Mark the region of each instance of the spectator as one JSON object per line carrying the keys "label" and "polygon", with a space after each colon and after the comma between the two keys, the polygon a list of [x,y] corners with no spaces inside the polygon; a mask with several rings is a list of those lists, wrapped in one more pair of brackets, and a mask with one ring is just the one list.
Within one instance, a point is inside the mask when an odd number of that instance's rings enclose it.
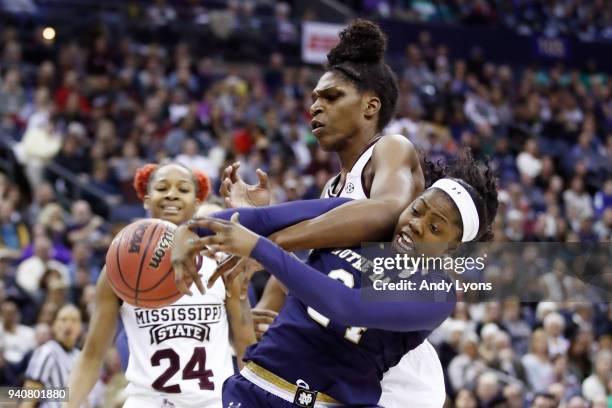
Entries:
{"label": "spectator", "polygon": [[521,315],[520,302],[518,296],[512,296],[504,300],[503,307],[503,321],[504,327],[506,327],[511,338],[513,348],[520,357],[527,352],[529,345],[529,340],[531,329],[522,317]]}
{"label": "spectator", "polygon": [[538,156],[538,149],[536,139],[530,138],[525,143],[524,149],[517,157],[516,166],[521,174],[532,179],[536,178],[542,170],[543,165],[541,160]]}
{"label": "spectator", "polygon": [[[26,98],[24,90],[22,86],[20,72],[16,69],[9,69],[5,74],[3,80],[0,84],[0,128],[11,129],[17,125],[15,121],[18,117],[19,113],[25,104]],[[5,45],[5,50],[9,49],[17,43],[10,43]]]}
{"label": "spectator", "polygon": [[[80,279],[86,283],[93,283],[97,282],[100,271],[100,267],[94,263],[92,256],[90,244],[86,241],[78,241],[73,245],[72,252],[72,261],[67,265],[69,273],[69,282],[72,287],[76,286]],[[78,274],[84,274],[84,276],[79,278]]]}
{"label": "spectator", "polygon": [[478,353],[478,336],[474,333],[467,332],[461,342],[461,353],[452,360],[448,367],[448,376],[453,389],[458,390],[470,384],[477,376],[485,366],[483,362],[480,359]]}
{"label": "spectator", "polygon": [[[590,195],[584,190],[584,183],[582,179],[576,176],[571,181],[570,188],[563,192],[563,198],[567,213],[573,215],[574,217],[583,216],[591,217],[593,213]],[[572,226],[574,230],[578,229],[576,225]]]}
{"label": "spectator", "polygon": [[531,405],[529,406],[532,408],[555,408],[555,398],[553,395],[546,393],[537,393],[534,397]]}
{"label": "spectator", "polygon": [[2,329],[0,332],[2,335],[4,352],[3,357],[5,362],[16,366],[21,362],[28,352],[36,346],[36,342],[35,333],[33,329],[27,326],[20,324],[20,314],[16,304],[10,300],[6,300],[1,304],[0,309],[2,320]]}
{"label": "spectator", "polygon": [[5,386],[16,387],[20,385],[20,380],[19,378],[20,374],[17,366],[6,362],[4,355],[4,343],[3,339],[0,339],[0,386]]}
{"label": "spectator", "polygon": [[15,211],[14,204],[10,201],[8,200],[0,202],[0,248],[4,249],[7,251],[5,255],[13,258],[18,258],[22,250],[30,242],[29,232],[26,225],[22,221],[19,213]]}
{"label": "spectator", "polygon": [[585,398],[590,401],[594,401],[598,398],[603,397],[605,398],[607,394],[606,388],[608,385],[612,371],[612,353],[608,350],[602,350],[594,357],[595,367],[594,372],[587,378],[586,378],[582,384],[582,392]]}
{"label": "spectator", "polygon": [[29,207],[27,211],[27,218],[31,220],[37,220],[42,209],[48,204],[55,201],[55,192],[52,185],[48,182],[44,182],[34,187],[34,195],[33,200]]}
{"label": "spectator", "polygon": [[455,398],[455,408],[478,408],[478,402],[475,395],[471,390],[466,388],[461,388],[463,389],[458,390],[457,394]]}
{"label": "spectator", "polygon": [[[33,226],[32,230],[33,240],[41,236],[51,239],[52,245],[51,254],[51,258],[62,263],[66,264],[70,261],[71,255],[69,248],[65,246],[64,242],[65,238],[66,226],[64,220],[64,211],[57,203],[50,203],[43,209],[39,215],[37,223]],[[21,259],[24,260],[34,255],[34,246],[31,242],[24,250]]]}
{"label": "spectator", "polygon": [[568,400],[566,406],[568,408],[589,408],[589,403],[580,395],[575,395]]}
{"label": "spectator", "polygon": [[524,391],[518,384],[513,383],[505,386],[503,390],[503,396],[508,404],[508,408],[523,408],[525,405]]}
{"label": "spectator", "polygon": [[191,169],[196,169],[201,171],[208,175],[213,183],[219,176],[219,168],[208,158],[198,153],[199,149],[196,141],[192,139],[186,139],[183,143],[183,152],[175,158],[177,162]]}
{"label": "spectator", "polygon": [[537,328],[532,335],[529,353],[522,358],[522,363],[525,369],[528,382],[530,386],[534,391],[539,392],[546,390],[553,380],[553,368],[549,358],[547,336],[543,330]]}
{"label": "spectator", "polygon": [[594,210],[597,217],[602,217],[603,214],[607,209],[612,207],[612,178],[605,181],[602,189],[595,193],[593,201]]}
{"label": "spectator", "polygon": [[485,372],[479,376],[477,380],[476,391],[476,395],[478,402],[478,406],[485,407],[490,407],[494,405],[494,401],[500,397],[500,388],[498,379],[494,373],[490,372]]}
{"label": "spectator", "polygon": [[608,207],[603,211],[602,219],[596,222],[593,227],[593,230],[597,236],[600,242],[612,242],[612,207]]}
{"label": "spectator", "polygon": [[41,286],[41,282],[43,277],[48,270],[52,270],[58,272],[62,280],[68,283],[68,272],[66,267],[62,264],[51,258],[51,240],[47,237],[43,235],[35,237],[33,245],[33,256],[21,262],[17,268],[16,277],[16,282],[20,288],[33,297]]}
{"label": "spectator", "polygon": [[86,242],[90,244],[93,250],[100,254],[104,253],[112,239],[104,220],[99,216],[92,214],[90,205],[87,201],[79,200],[74,202],[71,208],[71,221],[67,229],[67,239],[73,245],[79,242]]}
{"label": "spectator", "polygon": [[526,384],[526,375],[522,364],[512,347],[510,340],[510,336],[506,333],[502,331],[497,331],[494,336],[494,349],[496,354],[494,359],[490,366],[492,368],[506,374],[510,378],[514,378]]}
{"label": "spectator", "polygon": [[576,377],[568,368],[568,359],[566,355],[558,354],[553,359],[554,381],[561,386],[562,392],[560,400],[566,401],[565,400],[573,395],[580,393],[580,382]]}
{"label": "spectator", "polygon": [[29,126],[26,130],[21,140],[14,148],[16,157],[25,167],[26,173],[31,186],[35,186],[42,183],[43,172],[44,168],[60,150],[62,145],[62,137],[53,121],[42,121],[38,126]]}

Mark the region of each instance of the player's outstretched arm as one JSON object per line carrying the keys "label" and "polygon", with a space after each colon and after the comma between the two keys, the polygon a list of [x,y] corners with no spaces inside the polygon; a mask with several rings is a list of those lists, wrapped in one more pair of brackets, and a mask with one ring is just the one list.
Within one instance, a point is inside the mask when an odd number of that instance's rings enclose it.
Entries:
{"label": "player's outstretched arm", "polygon": [[[227,220],[235,213],[239,214],[242,222],[249,228],[261,235],[267,236],[281,229],[307,219],[313,218],[344,204],[352,200],[345,198],[336,198],[332,199],[296,201],[262,208],[249,208],[229,209],[212,214],[212,217]],[[195,281],[201,293],[205,292],[193,260],[197,254],[206,249],[206,245],[197,237],[210,235],[212,231],[202,227],[200,221],[196,219],[187,224],[179,226],[175,232],[172,254],[172,263],[175,274],[175,281],[178,289],[183,293],[191,294],[188,282]],[[216,274],[209,283],[213,282],[220,274]]]}
{"label": "player's outstretched arm", "polygon": [[421,291],[406,292],[401,301],[364,301],[360,289],[350,288],[339,281],[323,274],[292,256],[266,238],[260,237],[250,255],[286,286],[289,292],[320,313],[337,322],[344,325],[396,331],[409,331],[432,330],[439,326],[454,310],[454,298],[443,301],[434,301],[431,292]]}
{"label": "player's outstretched arm", "polygon": [[417,151],[409,140],[400,135],[386,135],[376,145],[372,157],[375,174],[370,193],[370,199],[354,201],[325,213],[313,219],[307,220],[278,232],[271,237],[272,241],[288,251],[308,249],[358,246],[363,242],[369,242],[386,239],[390,236],[400,214],[416,197],[424,188],[424,179]]}
{"label": "player's outstretched arm", "polygon": [[206,219],[201,222],[216,234],[201,239],[216,251],[230,253],[243,257],[250,257],[256,260],[283,283],[293,295],[329,318],[347,326],[357,326],[397,331],[432,330],[441,324],[450,314],[454,308],[454,301],[433,301],[427,292],[414,291],[406,294],[405,303],[395,302],[366,302],[361,298],[360,289],[349,288],[337,280],[320,273],[315,269],[297,259],[267,239],[256,234],[240,225],[237,214],[232,217],[231,222],[215,219]]}
{"label": "player's outstretched arm", "polygon": [[86,400],[88,395],[100,376],[100,372],[105,354],[112,344],[116,332],[120,303],[108,282],[104,268],[98,280],[96,290],[96,307],[90,323],[88,332],[84,347],[70,376],[69,385],[69,393],[70,401],[63,407],[72,408],[79,408]]}
{"label": "player's outstretched arm", "polygon": [[233,343],[236,354],[239,369],[242,369],[244,365],[243,361],[243,357],[247,347],[256,342],[250,304],[247,296],[242,296],[242,282],[238,279],[230,283],[230,291],[231,297],[226,298],[226,305]]}

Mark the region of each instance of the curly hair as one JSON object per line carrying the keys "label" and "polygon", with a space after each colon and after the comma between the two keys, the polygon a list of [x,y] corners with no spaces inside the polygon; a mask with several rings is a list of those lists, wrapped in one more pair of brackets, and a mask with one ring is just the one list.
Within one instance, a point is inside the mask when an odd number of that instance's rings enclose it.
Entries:
{"label": "curly hair", "polygon": [[380,131],[388,124],[395,113],[399,91],[397,79],[393,71],[384,61],[384,55],[387,43],[386,35],[382,31],[379,26],[369,21],[361,19],[356,19],[339,34],[340,41],[327,55],[328,64],[326,68],[330,71],[339,72],[342,76],[355,85],[360,92],[372,91],[381,99],[381,106],[377,122],[377,130]]}
{"label": "curly hair", "polygon": [[204,202],[208,196],[211,188],[208,176],[202,172],[198,170],[193,171],[180,163],[169,163],[160,166],[156,164],[147,164],[137,170],[134,176],[133,185],[139,199],[143,201],[148,192],[150,183],[155,173],[160,169],[168,165],[177,165],[182,167],[189,171],[192,175],[195,188],[196,197],[200,202]]}
{"label": "curly hair", "polygon": [[444,163],[440,160],[433,162],[427,158],[425,154],[420,154],[422,167],[425,179],[425,188],[429,188],[437,180],[443,178],[452,178],[458,181],[468,190],[476,205],[479,217],[481,221],[477,237],[473,241],[482,242],[491,241],[494,237],[492,226],[496,216],[498,207],[497,178],[492,170],[488,159],[479,162],[474,158],[470,149],[466,148],[460,151],[456,158],[448,163]]}

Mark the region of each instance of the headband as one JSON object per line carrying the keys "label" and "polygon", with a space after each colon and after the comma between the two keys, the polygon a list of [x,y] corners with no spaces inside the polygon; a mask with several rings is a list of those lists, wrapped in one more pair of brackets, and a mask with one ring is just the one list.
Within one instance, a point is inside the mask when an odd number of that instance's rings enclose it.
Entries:
{"label": "headband", "polygon": [[430,188],[438,188],[445,192],[448,196],[449,195],[459,210],[463,226],[463,233],[462,242],[468,242],[473,240],[477,235],[479,228],[479,218],[476,206],[470,194],[465,187],[455,180],[448,178],[443,178],[436,181]]}

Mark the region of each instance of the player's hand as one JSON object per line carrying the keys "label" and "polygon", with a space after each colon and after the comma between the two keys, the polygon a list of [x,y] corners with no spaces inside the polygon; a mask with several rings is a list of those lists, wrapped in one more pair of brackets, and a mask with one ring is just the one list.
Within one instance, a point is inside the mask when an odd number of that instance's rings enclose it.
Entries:
{"label": "player's hand", "polygon": [[278,314],[278,313],[271,310],[261,309],[252,309],[252,316],[253,320],[255,335],[258,342],[263,335],[268,329]]}
{"label": "player's hand", "polygon": [[192,220],[189,224],[189,228],[205,228],[210,230],[216,234],[197,239],[194,239],[191,243],[191,248],[197,249],[197,252],[207,250],[212,253],[223,252],[243,257],[249,257],[257,242],[259,236],[243,226],[239,223],[239,213],[235,212],[232,216],[230,221],[207,217]]}
{"label": "player's hand", "polygon": [[240,258],[235,256],[231,256],[221,263],[220,263],[208,282],[208,288],[212,287],[217,279],[222,276],[227,287],[233,282],[236,277],[241,276],[241,299],[245,299],[249,283],[253,274],[263,269],[263,267],[255,260],[248,258]]}
{"label": "player's hand", "polygon": [[200,238],[195,233],[190,230],[188,226],[183,225],[176,228],[174,241],[171,253],[172,257],[172,265],[175,276],[175,283],[179,291],[184,294],[192,295],[190,288],[194,281],[200,293],[204,295],[205,291],[201,276],[198,273],[195,260],[200,251],[199,247],[193,244]]}
{"label": "player's hand", "polygon": [[240,166],[240,162],[236,162],[228,167],[223,171],[222,181],[220,189],[220,195],[224,198],[224,202],[227,208],[250,207],[257,207],[269,205],[271,199],[271,195],[268,184],[268,175],[260,169],[257,169],[256,173],[259,179],[259,183],[255,186],[246,184],[238,174],[238,170]]}

